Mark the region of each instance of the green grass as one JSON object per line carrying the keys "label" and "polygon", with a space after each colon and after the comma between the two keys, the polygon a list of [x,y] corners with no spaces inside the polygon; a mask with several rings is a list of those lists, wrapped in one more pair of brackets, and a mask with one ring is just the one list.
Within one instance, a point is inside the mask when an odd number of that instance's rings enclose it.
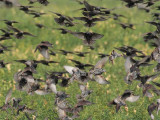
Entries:
{"label": "green grass", "polygon": [[[47,29],[39,29],[33,24],[38,23],[43,24],[51,28],[61,27],[54,22],[54,15],[47,11],[53,11],[61,13],[72,17],[75,16],[82,16],[80,12],[75,12],[74,10],[82,7],[72,0],[49,0],[53,2],[46,7],[38,4],[35,4],[37,11],[46,12],[47,14],[39,18],[33,19],[31,15],[24,14],[24,12],[18,10],[18,8],[12,8],[8,9],[4,8],[0,8],[0,19],[4,19],[13,20],[19,21],[19,24],[14,24],[14,26],[22,30],[31,32],[38,37],[27,37],[19,40],[14,38],[11,40],[0,42],[5,45],[9,45],[13,46],[10,52],[5,52],[5,54],[0,55],[0,59],[5,60],[5,62],[12,62],[6,67],[8,68],[0,69],[0,106],[3,105],[7,91],[11,87],[15,88],[14,83],[13,76],[19,69],[23,69],[24,65],[16,63],[12,60],[23,59],[34,59],[39,60],[44,59],[38,52],[34,53],[34,50],[37,44],[38,44],[42,41],[48,41],[54,44],[53,50],[55,51],[58,49],[64,49],[70,51],[89,51],[86,46],[83,45],[82,40],[78,39],[70,34],[62,35],[59,31]],[[135,81],[132,85],[127,85],[123,80],[125,76],[124,63],[124,58],[119,58],[115,60],[115,64],[107,63],[105,67],[107,72],[103,75],[112,83],[109,85],[100,85],[95,82],[89,82],[89,89],[93,90],[93,92],[88,99],[90,101],[96,104],[84,107],[84,111],[80,112],[80,117],[76,120],[85,120],[92,115],[93,120],[149,120],[150,118],[147,111],[147,108],[150,103],[155,102],[158,97],[156,95],[152,98],[143,97],[142,93],[142,89],[136,86],[140,83]],[[128,17],[126,18],[121,18],[120,21],[126,23],[128,22],[135,23],[135,30],[129,30],[131,29],[123,30],[117,23],[119,22],[112,19],[104,22],[100,22],[95,26],[89,30],[95,32],[105,35],[102,39],[96,41],[95,45],[96,49],[84,58],[81,58],[74,55],[70,55],[66,56],[59,54],[55,57],[51,57],[51,60],[54,60],[60,62],[60,64],[54,64],[47,67],[43,65],[38,65],[38,74],[35,75],[36,78],[40,78],[45,79],[45,71],[64,71],[63,66],[65,65],[69,65],[73,66],[74,64],[68,61],[67,59],[71,58],[76,60],[80,60],[81,62],[95,64],[99,59],[97,53],[103,53],[110,54],[114,47],[119,47],[123,45],[129,45],[141,50],[145,53],[149,55],[153,50],[150,46],[143,41],[142,34],[147,32],[154,31],[156,27],[153,27],[143,22],[152,20],[151,14],[138,10],[134,8],[129,9],[123,6],[120,1],[116,0],[104,0],[100,2],[99,0],[92,0],[90,4],[109,8],[122,7],[113,11],[116,13],[120,13]],[[54,101],[54,94],[44,95],[46,96],[33,95],[29,95],[24,92],[18,91],[14,89],[12,96],[20,98],[19,97],[23,99],[22,104],[25,104],[29,107],[34,109],[38,111],[38,115],[37,120],[42,120],[47,116],[50,120],[54,120],[54,117],[57,117],[57,113],[52,110],[55,108]],[[117,96],[122,94],[126,89],[135,90],[135,94],[139,94],[141,97],[137,102],[133,103],[127,102],[128,112],[123,106],[117,114],[115,111],[115,107],[108,107],[107,104]],[[74,106],[77,103],[75,98],[77,93],[80,93],[77,82],[75,82],[66,88],[59,87],[57,84],[57,90],[62,90],[71,95],[67,100]],[[23,113],[16,117],[0,110],[0,120],[5,120],[7,117],[10,120],[22,120],[26,119]],[[68,29],[75,31],[86,31],[89,29],[84,27],[82,23]],[[153,74],[153,66],[142,69],[143,75]],[[4,28],[7,26],[0,21],[0,28]],[[27,6],[27,1],[22,4]],[[156,114],[155,119],[159,118]],[[159,78],[155,80],[159,82]]]}

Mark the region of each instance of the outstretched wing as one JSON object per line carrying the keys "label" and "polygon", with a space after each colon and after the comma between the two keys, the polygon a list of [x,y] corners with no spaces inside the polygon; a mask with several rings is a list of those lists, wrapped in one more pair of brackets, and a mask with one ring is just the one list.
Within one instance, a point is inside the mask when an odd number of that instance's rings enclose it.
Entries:
{"label": "outstretched wing", "polygon": [[107,56],[103,58],[96,63],[95,68],[100,68],[104,67],[104,66],[108,60],[110,58]]}
{"label": "outstretched wing", "polygon": [[72,75],[73,73],[73,69],[76,67],[68,66],[64,66],[65,70]]}

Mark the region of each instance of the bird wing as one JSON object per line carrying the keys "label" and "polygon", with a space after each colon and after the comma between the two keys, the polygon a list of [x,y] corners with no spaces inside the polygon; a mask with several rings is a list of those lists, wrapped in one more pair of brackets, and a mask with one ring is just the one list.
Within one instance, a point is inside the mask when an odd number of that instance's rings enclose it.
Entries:
{"label": "bird wing", "polygon": [[5,100],[5,104],[7,104],[11,98],[12,94],[12,89],[10,88],[6,96]]}
{"label": "bird wing", "polygon": [[92,40],[101,39],[104,35],[99,34],[95,33],[93,33],[92,36]]}
{"label": "bird wing", "polygon": [[24,35],[28,35],[34,37],[36,36],[28,32],[23,32]]}
{"label": "bird wing", "polygon": [[33,92],[37,93],[35,94],[41,95],[45,95],[49,93],[50,92],[47,92],[43,90],[37,90]]}
{"label": "bird wing", "polygon": [[41,55],[47,59],[51,58],[50,57],[48,50],[47,48],[47,50],[42,48],[40,51],[41,54],[43,54]]}
{"label": "bird wing", "polygon": [[132,95],[131,96],[126,98],[126,101],[133,102],[137,101],[138,100],[140,96],[136,96]]}
{"label": "bird wing", "polygon": [[76,67],[68,66],[64,66],[65,70],[72,75],[73,73],[73,69]]}
{"label": "bird wing", "polygon": [[85,23],[88,19],[85,17],[74,17],[75,19],[85,21]]}
{"label": "bird wing", "polygon": [[100,84],[108,84],[111,83],[107,81],[103,76],[97,75],[95,77],[95,81],[99,83]]}
{"label": "bird wing", "polygon": [[50,84],[49,87],[53,93],[57,94],[57,92],[56,85],[54,84]]}
{"label": "bird wing", "polygon": [[157,74],[150,76],[147,80],[147,82],[149,82],[155,79],[160,73],[157,73]]}
{"label": "bird wing", "polygon": [[82,32],[71,32],[72,36],[73,34],[74,36],[79,38],[80,39],[84,40],[85,38],[84,33]]}
{"label": "bird wing", "polygon": [[103,58],[96,63],[95,68],[100,68],[104,67],[104,66],[108,60],[110,58],[107,56]]}

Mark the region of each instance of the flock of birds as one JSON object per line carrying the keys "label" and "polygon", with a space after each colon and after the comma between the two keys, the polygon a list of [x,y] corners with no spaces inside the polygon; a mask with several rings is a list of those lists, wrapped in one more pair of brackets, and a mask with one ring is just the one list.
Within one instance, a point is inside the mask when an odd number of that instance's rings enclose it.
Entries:
{"label": "flock of birds", "polygon": [[[116,48],[110,53],[112,54],[99,53],[100,60],[94,65],[82,63],[78,60],[68,59],[74,63],[75,63],[75,67],[66,65],[62,67],[64,67],[65,71],[57,72],[57,71],[46,73],[46,80],[38,79],[32,76],[37,73],[37,67],[39,64],[43,64],[47,66],[52,63],[59,63],[55,61],[50,61],[50,55],[54,56],[58,53],[52,50],[53,44],[47,41],[43,41],[36,46],[35,51],[36,53],[38,51],[46,60],[14,60],[27,66],[23,69],[14,74],[14,78],[16,85],[16,89],[20,91],[25,91],[29,94],[33,94],[44,95],[52,93],[56,94],[55,95],[55,104],[57,107],[57,111],[59,118],[54,119],[66,120],[70,120],[75,119],[79,117],[79,113],[83,110],[84,106],[92,105],[93,103],[87,100],[89,96],[93,91],[88,89],[87,85],[88,81],[94,81],[101,85],[108,84],[113,84],[106,80],[103,74],[106,70],[104,68],[105,64],[108,62],[114,63],[114,59],[118,57],[123,57],[125,60],[125,65],[126,75],[124,80],[128,85],[132,84],[135,80],[140,82],[139,87],[143,88],[143,95],[147,97],[153,97],[154,92],[158,97],[160,94],[160,90],[156,87],[160,87],[160,83],[152,81],[159,76],[160,66],[160,13],[153,13],[154,21],[147,22],[147,23],[157,27],[156,28],[155,32],[149,32],[143,35],[144,41],[149,43],[156,48],[153,51],[150,55],[146,55],[141,51],[134,48],[130,46],[124,46]],[[75,26],[74,20],[79,20],[84,22],[84,26],[90,28],[96,25],[97,22],[101,21],[105,21],[111,18],[117,20],[121,17],[126,17],[120,14],[112,13],[114,9],[109,9],[102,7],[93,6],[86,1],[75,0],[80,4],[84,6],[84,7],[80,9],[82,12],[83,17],[71,17],[60,14],[55,12],[49,11],[57,16],[54,19],[56,23],[62,26],[70,27]],[[12,97],[12,87],[8,92],[3,106],[0,107],[1,110],[8,112],[9,108],[13,114],[17,115],[21,112],[24,113],[28,120],[31,120],[29,114],[36,114],[37,111],[21,104],[22,99],[18,98]],[[26,36],[36,37],[37,36],[27,32],[14,27],[14,24],[18,24],[19,22],[11,20],[1,20],[6,24],[7,28],[0,28],[1,33],[5,33],[0,36],[0,41],[5,41],[14,37],[18,39],[22,39]],[[101,39],[104,35],[98,33],[90,32],[74,32],[67,29],[61,28],[54,28],[55,30],[59,30],[63,34],[70,34],[82,40],[83,40],[84,45],[88,46],[92,51],[94,48],[93,46],[97,39]],[[73,108],[69,105],[66,99],[70,96],[63,91],[57,91],[56,86],[61,79],[62,81],[59,85],[63,87],[67,87],[70,83],[71,84],[76,80],[82,93],[77,95],[77,103]],[[108,103],[108,106],[115,105],[116,107],[116,112],[118,112],[122,106],[126,106],[126,101],[132,102],[136,102],[140,97],[139,95],[135,95],[133,91],[129,90],[125,90],[123,94],[115,98],[115,99]],[[160,0],[150,0],[146,1],[142,0],[121,0],[127,4],[124,6],[131,8],[137,6],[137,8],[142,9],[149,13],[150,7]],[[19,10],[24,11],[26,14],[35,16],[33,18],[39,17],[47,13],[41,13],[31,9],[35,6],[24,6],[17,3],[16,0],[16,4],[19,8]],[[153,65],[149,63],[153,61],[157,62],[157,66],[154,68],[155,74],[142,76],[141,74],[140,67],[144,67]],[[160,99],[157,99],[157,103],[151,103],[148,107],[148,112],[152,119],[154,119],[154,114],[152,113],[156,110],[158,115],[160,108]],[[62,49],[58,51],[63,55],[72,54],[76,55],[80,57],[85,57],[86,54],[90,54],[90,52],[75,52],[63,50]],[[46,0],[29,0],[30,5],[38,2],[46,6],[50,3]],[[10,51],[10,46],[5,46],[0,43],[0,54],[4,54],[6,51]],[[123,29],[133,29],[134,24],[119,23]],[[16,5],[13,1],[7,0],[0,0],[2,2],[9,7]],[[1,60],[0,63],[0,67],[3,68],[8,64]],[[47,26],[40,24],[35,25],[40,29]],[[160,11],[160,6],[157,6],[156,9]],[[66,73],[70,75],[70,77],[65,77]],[[87,71],[86,69],[87,67],[91,68]],[[135,58],[139,58],[141,60],[136,60]],[[40,86],[45,83],[44,87]],[[92,120],[91,116],[88,120]],[[49,119],[46,116],[45,120]],[[116,51],[122,52],[121,54]],[[153,84],[148,83],[152,82]]]}

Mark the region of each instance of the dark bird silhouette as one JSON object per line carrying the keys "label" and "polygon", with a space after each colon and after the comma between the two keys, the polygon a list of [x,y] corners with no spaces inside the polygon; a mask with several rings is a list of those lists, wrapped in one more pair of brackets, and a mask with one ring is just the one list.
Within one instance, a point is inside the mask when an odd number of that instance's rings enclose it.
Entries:
{"label": "dark bird silhouette", "polygon": [[50,11],[51,12],[57,15],[58,17],[59,18],[54,18],[55,22],[59,24],[59,25],[63,25],[67,27],[70,27],[74,26],[74,23],[72,22],[73,20],[74,19],[68,16],[65,16],[59,13],[57,13]]}
{"label": "dark bird silhouette", "polygon": [[85,69],[85,67],[93,67],[93,65],[89,64],[85,64],[75,60],[69,59],[70,60],[76,64],[75,66],[79,68],[80,69]]}
{"label": "dark bird silhouette", "polygon": [[23,5],[19,6],[21,8],[18,8],[26,13],[32,12],[36,12],[33,10],[31,10],[29,9],[34,7],[32,6],[21,6]]}
{"label": "dark bird silhouette", "polygon": [[73,34],[74,36],[80,38],[78,39],[82,39],[85,45],[89,45],[90,46],[94,44],[97,39],[101,39],[104,35],[98,34],[99,33],[87,32],[83,33],[85,32],[71,32],[72,36]]}
{"label": "dark bird silhouette", "polygon": [[39,28],[44,28],[47,27],[42,24],[36,23],[35,25]]}
{"label": "dark bird silhouette", "polygon": [[142,76],[140,75],[137,76],[137,80],[141,81],[141,82],[143,85],[147,82],[149,82],[153,80],[159,76],[159,73],[152,75],[147,76],[149,75]]}
{"label": "dark bird silhouette", "polygon": [[50,63],[59,63],[55,61],[51,61],[39,60],[41,61],[36,61],[34,62],[39,63],[49,66]]}
{"label": "dark bird silhouette", "polygon": [[36,11],[34,12],[27,13],[35,16],[33,18],[41,17],[43,15],[47,13],[43,13],[37,12]]}
{"label": "dark bird silhouette", "polygon": [[136,52],[137,53],[139,53],[143,55],[144,55],[142,51],[137,50],[137,49],[130,46],[121,46],[123,47],[115,48],[116,49],[122,52],[126,53],[126,56],[137,56]]}
{"label": "dark bird silhouette", "polygon": [[132,24],[119,23],[123,29],[127,29],[128,28],[133,29],[134,25]]}
{"label": "dark bird silhouette", "polygon": [[28,0],[29,2],[29,4],[33,4],[37,2],[37,0]]}
{"label": "dark bird silhouette", "polygon": [[86,17],[91,17],[99,15],[101,15],[105,16],[105,13],[104,13],[100,11],[83,11],[82,14]]}
{"label": "dark bird silhouette", "polygon": [[137,5],[135,4],[142,3],[144,1],[142,0],[121,0],[127,4],[125,6],[129,8],[131,8],[135,6]]}
{"label": "dark bird silhouette", "polygon": [[97,18],[83,17],[74,17],[75,19],[80,20],[86,22],[84,25],[84,26],[88,27],[92,27],[97,24],[95,22],[99,21],[103,21],[107,20],[107,19],[103,17]]}
{"label": "dark bird silhouette", "polygon": [[6,25],[11,26],[15,23],[19,23],[16,21],[5,20],[1,20],[4,21]]}
{"label": "dark bird silhouette", "polygon": [[7,27],[10,29],[14,31],[15,33],[14,34],[17,39],[21,39],[25,36],[24,35],[35,37],[34,35],[28,32],[22,31],[16,28],[12,27]]}
{"label": "dark bird silhouette", "polygon": [[49,2],[48,0],[36,0],[41,4],[42,4],[46,6],[50,3]]}
{"label": "dark bird silhouette", "polygon": [[70,54],[68,53],[73,54],[73,52],[64,50],[58,50],[61,51],[62,54],[65,55]]}
{"label": "dark bird silhouette", "polygon": [[26,68],[30,68],[34,70],[34,72],[36,72],[37,64],[38,63],[34,60],[16,60],[14,61],[22,63],[26,65]]}
{"label": "dark bird silhouette", "polygon": [[107,9],[103,7],[94,6],[90,4],[85,0],[84,1],[83,3],[86,9],[86,11],[97,11],[101,12],[102,9]]}
{"label": "dark bird silhouette", "polygon": [[111,56],[109,54],[99,53],[98,54],[100,58],[103,58],[107,56]]}
{"label": "dark bird silhouette", "polygon": [[76,51],[73,53],[80,57],[85,57],[86,54],[89,54],[89,52],[78,52]]}
{"label": "dark bird silhouette", "polygon": [[0,36],[3,36],[0,38],[1,40],[6,39],[10,39],[13,34],[14,33],[11,33],[3,29],[0,29],[4,34]]}
{"label": "dark bird silhouette", "polygon": [[145,33],[143,37],[145,42],[147,42],[154,39],[158,39],[158,37],[155,32],[147,32],[149,33]]}

